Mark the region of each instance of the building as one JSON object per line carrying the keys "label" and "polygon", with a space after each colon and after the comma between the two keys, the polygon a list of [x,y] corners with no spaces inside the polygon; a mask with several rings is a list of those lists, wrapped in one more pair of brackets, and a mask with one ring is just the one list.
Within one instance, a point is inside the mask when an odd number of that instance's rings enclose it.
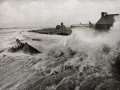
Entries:
{"label": "building", "polygon": [[96,29],[101,30],[109,30],[110,28],[111,26],[112,28],[114,21],[115,23],[115,17],[119,16],[119,14],[107,14],[107,12],[102,12],[101,15],[101,17],[98,21],[95,26]]}
{"label": "building", "polygon": [[96,26],[94,24],[89,21],[89,23],[88,24],[84,24],[80,23],[81,24],[75,24],[71,25],[71,28],[77,27],[84,28],[94,28]]}
{"label": "building", "polygon": [[71,28],[78,27],[89,27],[89,24],[83,24],[79,23],[81,24],[75,24],[71,25]]}
{"label": "building", "polygon": [[75,24],[71,25],[71,28],[78,27],[85,28],[89,28],[94,27],[94,23],[93,25],[90,21],[89,24],[80,24],[82,23],[78,24]]}
{"label": "building", "polygon": [[65,30],[66,30],[66,28],[63,24],[62,22],[61,25],[57,25],[56,28],[56,29],[60,30],[58,29]]}

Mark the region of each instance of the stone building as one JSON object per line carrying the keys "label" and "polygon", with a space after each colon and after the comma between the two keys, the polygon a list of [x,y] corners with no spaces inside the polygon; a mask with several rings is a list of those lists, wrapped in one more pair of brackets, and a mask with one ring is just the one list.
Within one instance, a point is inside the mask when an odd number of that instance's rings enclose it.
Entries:
{"label": "stone building", "polygon": [[62,22],[61,25],[57,25],[56,28],[56,29],[65,30],[66,30],[66,28]]}

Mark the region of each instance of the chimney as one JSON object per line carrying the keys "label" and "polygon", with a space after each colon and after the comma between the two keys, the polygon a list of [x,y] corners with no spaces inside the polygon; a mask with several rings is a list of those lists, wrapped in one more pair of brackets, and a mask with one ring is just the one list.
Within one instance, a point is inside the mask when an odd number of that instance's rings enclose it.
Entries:
{"label": "chimney", "polygon": [[107,12],[101,12],[101,17],[105,17],[103,16],[107,15]]}
{"label": "chimney", "polygon": [[61,26],[63,26],[63,23],[61,23]]}

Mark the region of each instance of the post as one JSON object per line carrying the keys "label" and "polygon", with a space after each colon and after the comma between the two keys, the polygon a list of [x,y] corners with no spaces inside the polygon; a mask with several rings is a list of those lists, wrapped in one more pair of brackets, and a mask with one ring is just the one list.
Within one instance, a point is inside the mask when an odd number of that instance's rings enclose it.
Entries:
{"label": "post", "polygon": [[61,25],[62,33],[64,33],[64,27],[62,22]]}

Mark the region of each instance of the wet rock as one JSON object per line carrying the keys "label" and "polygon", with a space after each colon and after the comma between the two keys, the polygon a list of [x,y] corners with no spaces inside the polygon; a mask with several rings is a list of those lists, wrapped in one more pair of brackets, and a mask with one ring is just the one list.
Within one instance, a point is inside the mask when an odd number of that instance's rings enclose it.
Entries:
{"label": "wet rock", "polygon": [[106,45],[104,45],[102,51],[104,52],[102,53],[108,54],[110,52],[110,48]]}
{"label": "wet rock", "polygon": [[18,39],[17,38],[15,42],[16,44],[16,45],[12,47],[9,48],[8,51],[14,53],[20,50],[24,47],[24,43],[23,43]]}
{"label": "wet rock", "polygon": [[[64,71],[63,73],[59,73],[55,75],[50,75],[46,77],[40,85],[40,89],[38,90],[45,90],[45,89],[47,86],[58,85],[63,78],[69,76],[73,75],[75,72],[76,71],[71,70],[69,71]],[[58,88],[58,90],[59,90],[59,89]],[[61,88],[61,90],[62,90],[62,89]]]}
{"label": "wet rock", "polygon": [[107,80],[98,86],[95,90],[120,90],[120,83],[117,81],[110,79]]}
{"label": "wet rock", "polygon": [[34,41],[42,41],[42,39],[31,39]]}
{"label": "wet rock", "polygon": [[3,50],[0,50],[0,53],[4,52],[4,48]]}
{"label": "wet rock", "polygon": [[27,43],[25,43],[23,48],[23,52],[26,54],[27,53],[28,54],[32,54],[30,55],[40,53],[40,51],[39,51]]}
{"label": "wet rock", "polygon": [[77,82],[76,84],[76,78],[71,78],[67,79],[63,81],[57,86],[56,90],[74,90],[76,86]]}
{"label": "wet rock", "polygon": [[103,81],[104,83],[105,78],[101,77],[90,77],[90,78],[83,80],[85,81],[80,82],[80,85],[79,90],[95,90],[95,88],[101,84]]}
{"label": "wet rock", "polygon": [[109,60],[110,63],[112,67],[111,72],[113,75],[113,77],[114,75],[116,79],[120,80],[120,52],[117,56],[112,59]]}
{"label": "wet rock", "polygon": [[39,53],[42,53],[35,48],[27,43],[23,43],[18,39],[16,39],[16,45],[8,49],[8,51],[12,52],[13,53],[20,51],[22,51],[26,54],[31,54],[31,55]]}

